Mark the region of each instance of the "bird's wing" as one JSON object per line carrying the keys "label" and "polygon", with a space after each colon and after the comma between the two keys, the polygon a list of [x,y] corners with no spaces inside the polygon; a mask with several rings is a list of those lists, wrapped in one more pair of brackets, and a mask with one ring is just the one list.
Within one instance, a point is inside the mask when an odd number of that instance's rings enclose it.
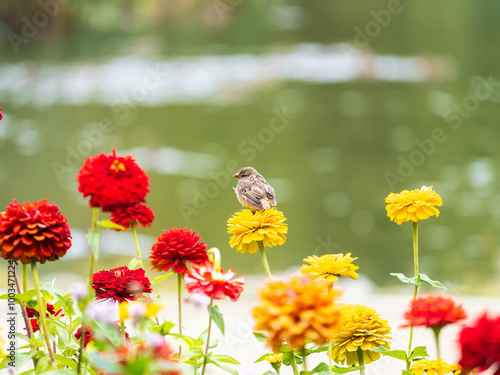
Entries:
{"label": "bird's wing", "polygon": [[253,186],[249,186],[248,188],[242,187],[240,188],[240,192],[248,202],[250,204],[254,207],[258,209],[262,210],[263,208],[261,201],[263,198],[263,191],[257,187]]}
{"label": "bird's wing", "polygon": [[273,189],[267,181],[266,181],[264,185],[266,192],[267,197],[270,202],[273,206],[276,206],[277,204],[275,197],[275,194]]}
{"label": "bird's wing", "polygon": [[256,175],[254,178],[254,182],[259,186],[259,188],[264,190],[266,194],[260,199],[265,199],[271,203],[272,205],[276,206],[276,202],[274,190],[264,177],[260,175]]}

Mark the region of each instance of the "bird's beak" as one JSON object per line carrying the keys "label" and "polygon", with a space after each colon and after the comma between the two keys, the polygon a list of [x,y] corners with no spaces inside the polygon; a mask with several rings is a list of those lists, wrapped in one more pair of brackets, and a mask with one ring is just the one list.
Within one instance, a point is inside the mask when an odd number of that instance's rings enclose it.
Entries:
{"label": "bird's beak", "polygon": [[234,174],[233,177],[238,178],[239,178],[239,175],[238,174]]}

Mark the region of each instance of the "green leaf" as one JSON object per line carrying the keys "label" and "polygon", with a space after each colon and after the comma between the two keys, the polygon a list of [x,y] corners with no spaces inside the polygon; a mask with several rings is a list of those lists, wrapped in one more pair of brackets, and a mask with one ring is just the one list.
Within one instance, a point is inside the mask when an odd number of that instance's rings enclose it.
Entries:
{"label": "green leaf", "polygon": [[343,374],[355,371],[359,371],[362,367],[358,366],[344,367],[337,366],[335,364],[332,368],[333,372],[339,374]]}
{"label": "green leaf", "polygon": [[328,345],[324,345],[316,348],[306,349],[305,348],[302,352],[302,354],[305,354],[306,356],[310,354],[320,353],[324,352],[328,350]]}
{"label": "green leaf", "polygon": [[[17,369],[21,369],[28,361],[32,359],[32,357],[36,354],[32,353],[16,353],[16,359],[15,364]],[[7,357],[6,356],[5,360],[9,361],[9,358]]]}
{"label": "green leaf", "polygon": [[222,362],[218,360],[212,356],[207,356],[207,362],[212,363],[223,370],[233,375],[238,375],[238,372],[230,367],[226,365]]}
{"label": "green leaf", "polygon": [[57,361],[69,367],[74,370],[77,370],[78,365],[77,362],[73,359],[59,354],[55,354],[55,357]]}
{"label": "green leaf", "polygon": [[402,375],[413,375],[411,373],[405,370],[402,370]]}
{"label": "green leaf", "polygon": [[43,375],[75,375],[77,374],[76,370],[70,369],[61,369],[57,370],[54,370],[43,372]]}
{"label": "green leaf", "polygon": [[265,334],[257,332],[253,332],[253,334],[257,340],[257,341],[262,342],[266,342],[267,338],[267,336]]}
{"label": "green leaf", "polygon": [[[303,375],[311,375],[315,374],[320,375],[328,375],[330,374],[329,367],[326,363],[322,362],[316,366],[312,371],[301,371],[300,374]],[[332,365],[332,372],[338,374],[343,374],[355,371],[359,371],[362,367],[358,366],[342,367],[334,365],[333,367]]]}
{"label": "green leaf", "polygon": [[175,323],[174,323],[170,321],[165,321],[165,322],[158,326],[155,326],[151,328],[154,332],[161,333],[159,334],[165,335],[169,334],[172,328],[175,327]]}
{"label": "green leaf", "polygon": [[378,347],[373,349],[368,349],[371,351],[380,353],[384,355],[398,359],[399,359],[406,362],[407,358],[406,352],[402,350],[387,350],[386,348],[382,347]]}
{"label": "green leaf", "polygon": [[225,333],[224,320],[222,314],[219,309],[217,305],[213,306],[213,307],[209,305],[207,307],[209,314],[211,318],[221,331],[224,336]]}
{"label": "green leaf", "polygon": [[85,237],[87,242],[90,246],[92,252],[94,256],[94,260],[98,260],[99,256],[100,238],[100,231],[93,231],[90,229]]}
{"label": "green leaf", "polygon": [[235,359],[234,358],[227,355],[223,355],[221,354],[219,355],[212,355],[212,358],[216,358],[219,361],[225,363],[229,363],[237,365],[240,365],[240,362],[239,362]]}
{"label": "green leaf", "polygon": [[166,274],[158,277],[153,280],[152,284],[155,284],[160,282],[168,278],[173,275],[173,272],[170,272]]}
{"label": "green leaf", "polygon": [[422,281],[425,282],[431,286],[437,288],[448,289],[444,286],[438,281],[431,280],[426,274],[420,274],[419,276]]}
{"label": "green leaf", "polygon": [[186,335],[181,335],[173,333],[168,334],[173,340],[181,345],[184,350],[188,350],[191,351],[196,348],[203,346],[203,342],[201,341]]}
{"label": "green leaf", "polygon": [[422,282],[422,280],[418,277],[407,278],[404,274],[400,273],[390,273],[391,276],[395,276],[396,277],[402,282],[406,284],[411,284],[420,286]]}
{"label": "green leaf", "polygon": [[326,363],[322,362],[316,366],[312,371],[312,374],[329,374],[329,367]]}
{"label": "green leaf", "polygon": [[53,370],[53,368],[49,357],[45,356],[38,360],[37,365],[35,371],[37,375],[43,373]]}
{"label": "green leaf", "polygon": [[[36,295],[36,291],[33,289],[31,290],[29,290],[21,294],[15,294],[14,298],[15,298],[18,303],[21,302],[27,302],[32,300]],[[8,293],[0,296],[0,299],[8,299],[9,297]]]}
{"label": "green leaf", "polygon": [[427,348],[424,346],[419,346],[414,348],[409,358],[407,358],[411,361],[416,358],[424,357],[428,357],[429,355],[427,352]]}
{"label": "green leaf", "polygon": [[102,227],[105,228],[114,229],[124,231],[126,230],[126,228],[120,225],[108,220],[102,220],[97,222],[97,225]]}
{"label": "green leaf", "polygon": [[257,363],[265,360],[266,357],[273,354],[274,353],[267,353],[263,355],[257,359],[254,363]]}

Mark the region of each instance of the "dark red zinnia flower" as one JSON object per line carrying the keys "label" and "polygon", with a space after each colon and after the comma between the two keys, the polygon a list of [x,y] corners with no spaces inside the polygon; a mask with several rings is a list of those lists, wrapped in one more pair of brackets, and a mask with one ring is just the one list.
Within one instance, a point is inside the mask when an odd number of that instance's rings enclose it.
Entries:
{"label": "dark red zinnia flower", "polygon": [[42,200],[38,202],[27,202],[19,205],[14,199],[14,203],[10,203],[6,208],[5,212],[0,213],[0,256],[6,259],[20,260],[23,264],[29,264],[33,258],[43,264],[47,260],[51,261],[56,260],[65,255],[67,250],[71,247],[71,233],[67,224],[67,220],[59,211],[57,204],[48,204],[48,200]]}
{"label": "dark red zinnia flower", "polygon": [[498,366],[494,375],[500,375],[500,316],[495,318],[491,318],[484,314],[472,325],[463,327],[459,336],[459,343],[461,347],[461,358],[459,363],[464,369],[469,370],[477,368],[481,371],[485,370],[495,364]]}
{"label": "dark red zinnia flower", "polygon": [[35,333],[39,331],[40,329],[38,321],[36,318],[31,318],[30,321],[31,329],[33,333]]}
{"label": "dark red zinnia flower", "polygon": [[235,270],[229,269],[225,274],[222,268],[219,272],[214,271],[214,262],[207,262],[203,265],[193,265],[190,270],[183,274],[183,279],[187,289],[191,293],[201,293],[213,299],[224,299],[226,296],[231,298],[232,301],[236,301],[242,293],[246,278],[247,277],[242,277],[232,280],[231,280],[236,274]]}
{"label": "dark red zinnia flower", "polygon": [[[94,336],[94,332],[90,327],[86,327],[85,329],[84,346],[85,347],[92,341],[95,339]],[[82,326],[80,326],[77,331],[76,330],[75,336],[77,340],[80,340],[82,333]]]}
{"label": "dark red zinnia flower", "polygon": [[[27,307],[26,310],[28,318],[32,318],[30,320],[31,327],[33,333],[39,331],[39,326],[38,319],[37,319],[40,315],[38,311],[36,309]],[[47,303],[46,308],[46,317],[57,317],[64,316],[63,310],[59,309],[56,313],[54,306],[51,304]]]}
{"label": "dark red zinnia flower", "polygon": [[421,296],[411,302],[410,309],[406,311],[404,316],[407,322],[404,326],[417,326],[438,327],[442,327],[446,325],[455,323],[466,318],[466,314],[462,306],[456,303],[453,298],[445,296],[429,294]]}
{"label": "dark red zinnia flower", "polygon": [[90,207],[99,207],[104,211],[114,211],[118,209],[124,209],[145,202],[145,197],[149,191],[149,178],[143,169],[139,167],[135,160],[131,155],[121,156],[117,156],[114,149],[110,155],[103,153],[94,157],[87,158],[77,177],[79,192],[83,193],[84,197],[90,196]]}
{"label": "dark red zinnia flower", "polygon": [[[84,347],[86,347],[91,341],[95,340],[95,333],[93,329],[87,326],[86,325],[85,332],[84,343]],[[82,326],[80,326],[75,333],[76,340],[80,340],[82,332]],[[129,335],[127,331],[125,329],[125,337],[128,342],[130,340]],[[121,331],[121,327],[117,323],[117,329],[120,333]]]}
{"label": "dark red zinnia flower", "polygon": [[[48,303],[46,305],[46,315],[47,317],[52,316],[62,316],[61,312],[64,310],[60,309],[59,309],[56,313],[55,308],[52,304]],[[27,314],[29,318],[37,317],[40,315],[38,310],[31,308],[27,307],[26,310]]]}
{"label": "dark red zinnia flower", "polygon": [[157,242],[153,245],[152,250],[149,256],[152,260],[151,263],[152,269],[168,272],[171,268],[174,273],[184,273],[187,269],[186,263],[199,264],[204,264],[208,259],[205,243],[200,241],[200,236],[193,231],[190,231],[186,228],[181,229],[173,228],[169,231],[166,231],[157,238]]}
{"label": "dark red zinnia flower", "polygon": [[126,228],[127,229],[131,227],[132,223],[134,223],[136,228],[140,222],[142,227],[149,227],[153,223],[154,217],[152,210],[144,204],[140,204],[135,206],[122,209],[118,209],[111,214],[111,221]]}
{"label": "dark red zinnia flower", "polygon": [[98,272],[93,275],[93,279],[92,286],[96,293],[96,300],[105,299],[116,300],[114,301],[122,302],[126,300],[135,300],[139,297],[144,297],[143,293],[152,293],[151,284],[149,280],[145,275],[144,269],[131,270],[126,266],[108,270],[105,270]]}

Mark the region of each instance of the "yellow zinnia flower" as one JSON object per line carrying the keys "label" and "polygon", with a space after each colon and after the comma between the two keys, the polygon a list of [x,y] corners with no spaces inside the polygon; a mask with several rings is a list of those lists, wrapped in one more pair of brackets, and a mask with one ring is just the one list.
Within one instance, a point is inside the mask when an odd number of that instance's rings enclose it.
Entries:
{"label": "yellow zinnia flower", "polygon": [[431,216],[439,217],[439,210],[433,206],[441,206],[442,202],[441,197],[431,188],[433,187],[422,186],[422,188],[409,191],[405,190],[400,193],[391,193],[385,198],[385,202],[389,204],[386,206],[387,214],[391,221],[395,221],[398,225],[411,220],[414,222],[421,220],[427,219]]}
{"label": "yellow zinnia flower", "polygon": [[328,281],[333,282],[337,281],[338,277],[345,276],[358,280],[359,275],[354,271],[360,268],[352,263],[357,258],[352,258],[350,252],[344,256],[343,254],[327,254],[319,257],[314,255],[303,260],[310,265],[303,265],[301,271],[303,273],[309,275],[313,279],[323,278]]}
{"label": "yellow zinnia flower", "polygon": [[147,318],[151,318],[156,316],[158,311],[162,309],[162,304],[152,301],[148,302],[134,301],[130,303],[127,300],[119,304],[119,313],[120,321],[124,321],[130,317],[135,318],[143,317]]}
{"label": "yellow zinnia flower", "polygon": [[343,365],[345,362],[349,366],[359,363],[357,353],[358,349],[362,350],[365,365],[380,358],[380,353],[373,352],[368,350],[382,346],[389,350],[391,337],[388,336],[391,330],[386,320],[382,320],[376,310],[362,305],[348,305],[341,308],[341,319],[343,324],[339,332],[333,338],[333,346],[330,354],[333,360]]}
{"label": "yellow zinnia flower", "polygon": [[228,221],[228,233],[233,235],[230,240],[230,246],[233,247],[237,246],[236,250],[240,253],[245,253],[256,254],[258,247],[258,242],[262,241],[264,246],[270,247],[283,244],[286,240],[285,234],[288,230],[287,225],[283,223],[286,219],[281,212],[273,208],[263,211],[245,209],[234,214]]}
{"label": "yellow zinnia flower", "polygon": [[338,302],[341,292],[337,289],[331,288],[329,283],[324,280],[311,281],[309,277],[294,277],[288,280],[274,280],[267,282],[260,291],[260,303],[253,311],[253,315],[256,320],[256,330],[265,331],[269,334],[268,343],[276,352],[286,340],[291,349],[304,348],[308,339],[319,345],[321,345],[333,338],[341,326],[340,321],[340,313],[341,307]]}
{"label": "yellow zinnia flower", "polygon": [[264,359],[272,364],[280,362],[283,360],[283,353],[279,353],[277,354],[267,355]]}
{"label": "yellow zinnia flower", "polygon": [[455,365],[451,365],[446,362],[442,359],[432,360],[424,359],[416,361],[412,364],[410,371],[412,375],[421,375],[425,374],[430,375],[443,375],[452,373],[455,374],[460,374],[461,370],[460,366]]}

